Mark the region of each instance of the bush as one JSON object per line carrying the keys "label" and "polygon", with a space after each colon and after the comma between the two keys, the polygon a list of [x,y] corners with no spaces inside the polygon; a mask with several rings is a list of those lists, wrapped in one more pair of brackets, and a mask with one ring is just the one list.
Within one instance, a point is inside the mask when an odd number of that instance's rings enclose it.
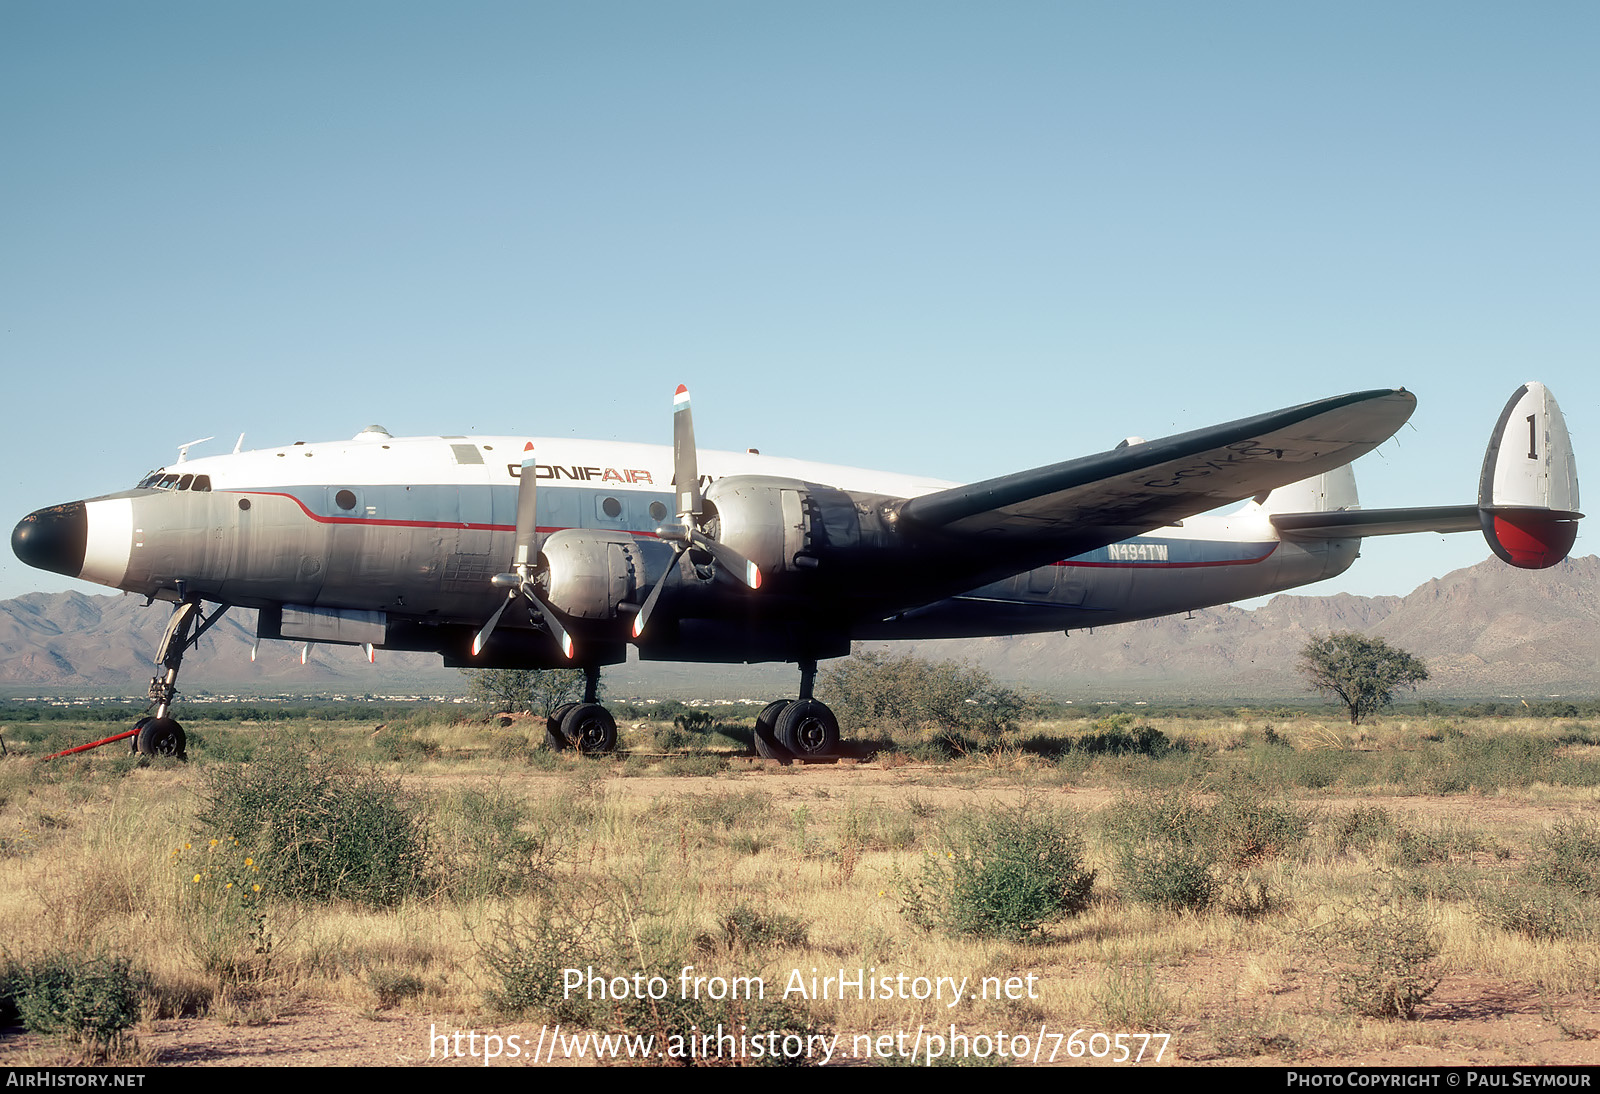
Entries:
{"label": "bush", "polygon": [[[765,1055],[770,1030],[780,1047],[788,1035],[806,1036],[821,1031],[804,1009],[783,1000],[770,984],[762,997],[724,990],[724,999],[712,998],[711,990],[683,989],[680,977],[687,966],[709,979],[718,972],[640,905],[641,894],[616,883],[569,884],[505,913],[492,927],[493,938],[479,949],[485,966],[499,983],[487,994],[499,1012],[653,1037],[665,1063],[750,1063],[766,1065],[807,1061]],[[745,946],[803,944],[803,923],[738,907],[721,918],[721,932],[729,950]],[[719,1029],[761,1031],[762,1038],[749,1037],[748,1045],[761,1044],[747,1056],[700,1057],[694,1049],[698,1039]],[[601,980],[625,973],[630,989],[619,998],[602,987],[591,992],[587,974],[583,985],[567,991],[565,974],[568,969],[591,970]],[[653,999],[648,986],[653,976],[665,987]],[[700,936],[702,950],[717,943],[708,936]],[[724,989],[730,984],[738,973],[723,976]],[[642,992],[631,990],[637,976]]]}
{"label": "bush", "polygon": [[1417,1007],[1431,995],[1440,982],[1434,964],[1440,945],[1426,910],[1396,889],[1376,887],[1354,903],[1336,911],[1334,920],[1315,932],[1335,978],[1339,1002],[1352,1013],[1367,1017],[1413,1019]]}
{"label": "bush", "polygon": [[1138,721],[1132,714],[1119,714],[1100,719],[1088,732],[1074,740],[1071,745],[1073,751],[1085,753],[1114,755],[1137,754],[1159,759],[1180,748],[1160,730],[1146,721]]}
{"label": "bush", "polygon": [[951,661],[933,662],[908,655],[895,658],[880,652],[858,653],[822,675],[820,691],[843,724],[854,728],[881,727],[946,735],[975,734],[986,739],[1015,728],[1015,723],[1030,711],[1030,700],[1021,693],[995,683],[988,673],[974,666]]}
{"label": "bush", "polygon": [[1484,888],[1478,893],[1476,902],[1480,917],[1486,922],[1505,931],[1536,940],[1553,940],[1563,938],[1583,939],[1591,933],[1586,903],[1570,893],[1554,887],[1535,885],[1515,888]]}
{"label": "bush", "polygon": [[126,958],[106,955],[88,957],[61,952],[44,955],[30,963],[11,966],[4,977],[4,991],[26,1028],[40,1033],[65,1033],[103,1048],[138,1021],[147,977]]}
{"label": "bush", "polygon": [[208,781],[198,822],[250,849],[274,895],[309,901],[349,900],[375,906],[389,906],[429,888],[427,825],[418,806],[398,785],[374,772],[354,770],[333,760],[315,758],[290,750],[275,750],[250,767],[229,767],[214,772]]}
{"label": "bush", "polygon": [[1535,877],[1547,884],[1560,886],[1587,897],[1600,896],[1600,822],[1573,817],[1559,822],[1540,838],[1536,850],[1539,856],[1534,866]]}
{"label": "bush", "polygon": [[902,910],[915,925],[953,935],[1023,939],[1035,933],[1044,923],[1083,912],[1090,900],[1096,872],[1084,866],[1085,842],[1074,821],[1054,811],[1042,811],[1025,803],[1015,809],[995,809],[957,819],[948,834],[949,848],[942,858],[928,858],[918,876],[906,884]]}
{"label": "bush", "polygon": [[1218,880],[1215,875],[1216,855],[1211,849],[1178,840],[1148,839],[1123,844],[1116,850],[1117,876],[1119,884],[1133,901],[1169,910],[1202,910],[1211,904],[1218,891]]}
{"label": "bush", "polygon": [[1149,791],[1122,799],[1108,810],[1102,823],[1113,852],[1119,886],[1133,901],[1171,910],[1203,910],[1224,893],[1226,906],[1243,914],[1260,915],[1272,902],[1261,884],[1254,889],[1232,872],[1268,858],[1284,855],[1308,836],[1312,823],[1308,814],[1292,806],[1261,801],[1263,790],[1248,779],[1232,779],[1220,789],[1213,804],[1203,807],[1189,790]]}
{"label": "bush", "polygon": [[543,881],[554,857],[555,835],[549,831],[530,831],[526,803],[499,789],[468,789],[450,793],[439,801],[442,883],[456,900],[522,894]]}
{"label": "bush", "polygon": [[699,940],[703,947],[717,947],[732,953],[750,953],[768,949],[802,947],[807,944],[809,932],[804,921],[796,917],[767,911],[742,903],[720,917],[716,936],[704,935]]}

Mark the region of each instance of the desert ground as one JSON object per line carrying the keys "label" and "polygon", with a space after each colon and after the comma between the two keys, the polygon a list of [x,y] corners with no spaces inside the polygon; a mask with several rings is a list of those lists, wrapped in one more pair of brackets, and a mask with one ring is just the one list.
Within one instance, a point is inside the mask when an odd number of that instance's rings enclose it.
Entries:
{"label": "desert ground", "polygon": [[[51,1033],[12,1024],[0,1033],[0,1061],[10,1064],[462,1066],[629,1062],[625,1051],[588,1040],[588,1033],[652,1036],[650,1063],[761,1062],[748,1043],[694,1041],[719,1026],[786,1038],[829,1064],[1286,1065],[1600,1065],[1599,831],[1600,731],[1577,719],[1389,715],[1354,728],[1335,716],[1243,710],[1209,717],[1119,715],[1032,723],[985,742],[881,732],[838,763],[780,765],[745,754],[739,725],[628,724],[618,756],[588,757],[542,749],[542,719],[418,717],[396,725],[317,722],[191,724],[191,762],[141,762],[114,745],[67,761],[38,759],[50,747],[92,738],[94,726],[7,724],[0,770],[0,907],[11,928],[3,949],[13,998],[47,959],[117,972],[137,996],[124,1030],[102,1031],[81,1005]],[[354,828],[349,854],[315,862],[306,848],[335,845]],[[360,814],[375,799],[394,815]],[[341,815],[338,798],[368,803]],[[575,992],[566,970],[588,973]]]}

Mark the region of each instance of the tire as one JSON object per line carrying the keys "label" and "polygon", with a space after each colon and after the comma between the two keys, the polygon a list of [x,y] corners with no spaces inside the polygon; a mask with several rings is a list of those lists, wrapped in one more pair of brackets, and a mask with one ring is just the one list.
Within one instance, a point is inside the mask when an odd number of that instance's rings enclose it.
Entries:
{"label": "tire", "polygon": [[799,700],[787,706],[777,720],[775,731],[779,743],[796,758],[809,759],[836,756],[839,744],[839,727],[833,712],[823,703],[813,700]]}
{"label": "tire", "polygon": [[562,728],[562,722],[567,713],[579,704],[572,702],[559,705],[547,718],[545,740],[546,747],[553,751],[560,751],[570,747],[570,743],[563,733]]}
{"label": "tire", "polygon": [[755,750],[761,758],[786,762],[791,758],[788,752],[779,742],[775,733],[776,722],[783,712],[793,701],[789,700],[779,700],[768,704],[758,715],[753,732]]}
{"label": "tire", "polygon": [[[139,734],[136,732],[133,736],[129,738],[130,746],[130,751],[135,754],[139,754]],[[152,720],[152,716],[145,716],[138,719],[132,728],[136,731],[143,730],[141,729]]]}
{"label": "tire", "polygon": [[606,709],[598,704],[584,703],[575,705],[562,718],[561,733],[578,751],[588,754],[609,753],[615,749],[617,741],[617,731],[614,719]]}
{"label": "tire", "polygon": [[135,739],[137,743],[137,750],[142,756],[162,756],[186,760],[186,737],[179,723],[169,718],[152,718],[144,723]]}

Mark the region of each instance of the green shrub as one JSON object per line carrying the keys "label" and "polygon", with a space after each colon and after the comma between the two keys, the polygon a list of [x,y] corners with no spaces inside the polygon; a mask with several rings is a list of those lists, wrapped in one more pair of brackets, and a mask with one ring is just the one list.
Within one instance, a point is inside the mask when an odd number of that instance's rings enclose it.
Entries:
{"label": "green shrub", "polygon": [[1094,755],[1141,755],[1159,759],[1180,748],[1160,730],[1146,721],[1138,721],[1132,714],[1116,714],[1098,720],[1090,731],[1072,741],[1071,747],[1073,751]]}
{"label": "green shrub", "polygon": [[1581,939],[1590,935],[1586,904],[1572,894],[1555,887],[1540,885],[1481,889],[1475,901],[1480,917],[1486,922],[1502,930],[1536,940],[1553,940],[1563,938]]}
{"label": "green shrub", "polygon": [[1533,875],[1547,884],[1562,886],[1581,895],[1592,897],[1600,894],[1600,822],[1574,817],[1560,821],[1541,837],[1536,846],[1537,857]]}
{"label": "green shrub", "polygon": [[1121,844],[1116,852],[1116,869],[1119,886],[1133,901],[1169,910],[1202,910],[1211,904],[1218,892],[1217,859],[1214,850],[1180,840],[1149,839]]}
{"label": "green shrub", "polygon": [[702,944],[709,943],[729,952],[750,953],[774,948],[801,947],[807,945],[809,932],[804,921],[795,917],[763,910],[742,903],[719,917],[717,936],[700,936]]}
{"label": "green shrub", "polygon": [[1337,910],[1333,919],[1315,932],[1336,984],[1338,1001],[1352,1013],[1367,1017],[1410,1019],[1441,982],[1434,965],[1439,951],[1439,941],[1425,908],[1396,888],[1377,886],[1356,901]]}
{"label": "green shrub", "polygon": [[1023,939],[1035,933],[1045,923],[1084,911],[1090,900],[1096,872],[1084,866],[1085,842],[1074,821],[1062,814],[1025,803],[1014,809],[997,808],[957,818],[948,834],[949,849],[940,857],[928,857],[918,875],[905,884],[903,911],[915,925],[953,935]]}
{"label": "green shrub", "polygon": [[498,788],[489,790],[471,789],[452,792],[440,799],[438,809],[438,843],[443,886],[458,900],[513,895],[528,891],[542,880],[553,859],[554,835],[546,831],[532,831],[526,803]]}
{"label": "green shrub", "polygon": [[198,820],[203,827],[231,838],[252,851],[274,895],[309,901],[349,900],[375,906],[391,905],[430,888],[428,825],[418,805],[398,784],[372,771],[355,770],[334,760],[313,757],[291,750],[274,750],[251,766],[222,768],[210,774]]}
{"label": "green shrub", "polygon": [[1399,830],[1394,815],[1386,808],[1379,806],[1359,806],[1349,812],[1334,817],[1329,824],[1332,849],[1337,855],[1353,851],[1371,853],[1380,843],[1397,841]]}
{"label": "green shrub", "polygon": [[1229,895],[1224,905],[1249,916],[1263,913],[1271,902],[1264,889],[1252,893],[1244,880],[1231,877],[1233,871],[1288,852],[1304,840],[1311,830],[1311,816],[1293,806],[1262,801],[1263,790],[1249,779],[1233,779],[1224,783],[1212,804],[1204,806],[1189,790],[1146,790],[1123,798],[1107,810],[1102,822],[1114,861],[1120,889],[1134,901],[1165,909],[1198,911],[1212,905],[1223,892]]}
{"label": "green shrub", "polygon": [[[727,989],[734,977],[752,974],[713,969],[659,919],[641,907],[639,893],[619,884],[566,885],[507,913],[492,925],[492,937],[479,949],[482,960],[497,984],[487,994],[499,1012],[653,1037],[669,1063],[700,1063],[693,1049],[697,1039],[717,1030],[776,1032],[779,1045],[789,1035],[805,1036],[822,1031],[803,1008],[784,1000],[773,983],[762,994]],[[786,918],[737,908],[722,920],[723,939],[737,938],[743,946],[752,930],[767,944],[803,944],[804,926]],[[808,1061],[754,1054],[744,1061],[720,1055],[715,1062],[773,1065]],[[695,975],[722,978],[721,990],[685,985],[680,976],[691,966]],[[624,975],[629,989],[619,996],[588,982],[590,969],[599,982]],[[566,970],[583,970],[583,983],[569,991]],[[651,978],[659,978],[655,998],[651,998]]]}
{"label": "green shrub", "polygon": [[858,653],[822,674],[820,690],[844,726],[855,728],[885,728],[927,732],[937,735],[972,735],[987,741],[1014,726],[1031,708],[1031,700],[1021,693],[997,684],[983,669],[953,661],[934,662],[909,655],[894,657],[878,652]]}
{"label": "green shrub", "polygon": [[126,958],[108,955],[87,956],[57,951],[7,970],[4,989],[22,1022],[32,1031],[44,1033],[64,1033],[103,1047],[139,1021],[142,995],[149,979]]}

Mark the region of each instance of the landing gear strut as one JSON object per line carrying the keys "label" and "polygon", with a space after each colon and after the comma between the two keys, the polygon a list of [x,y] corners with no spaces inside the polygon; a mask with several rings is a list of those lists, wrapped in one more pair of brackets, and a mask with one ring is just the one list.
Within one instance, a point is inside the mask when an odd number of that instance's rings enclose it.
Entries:
{"label": "landing gear strut", "polygon": [[780,700],[768,704],[757,718],[754,734],[756,752],[762,757],[786,762],[793,759],[819,759],[837,755],[839,743],[839,729],[836,717],[826,705],[812,698],[818,663],[814,659],[800,661],[801,680],[799,697],[794,700]]}
{"label": "landing gear strut", "polygon": [[167,625],[157,652],[157,663],[164,671],[150,680],[149,697],[155,705],[153,712],[136,723],[132,742],[134,751],[145,756],[163,756],[186,759],[186,737],[180,724],[170,717],[171,704],[177,693],[176,681],[184,653],[225,613],[228,605],[222,604],[208,617],[204,615],[200,598],[190,596],[179,603]]}

